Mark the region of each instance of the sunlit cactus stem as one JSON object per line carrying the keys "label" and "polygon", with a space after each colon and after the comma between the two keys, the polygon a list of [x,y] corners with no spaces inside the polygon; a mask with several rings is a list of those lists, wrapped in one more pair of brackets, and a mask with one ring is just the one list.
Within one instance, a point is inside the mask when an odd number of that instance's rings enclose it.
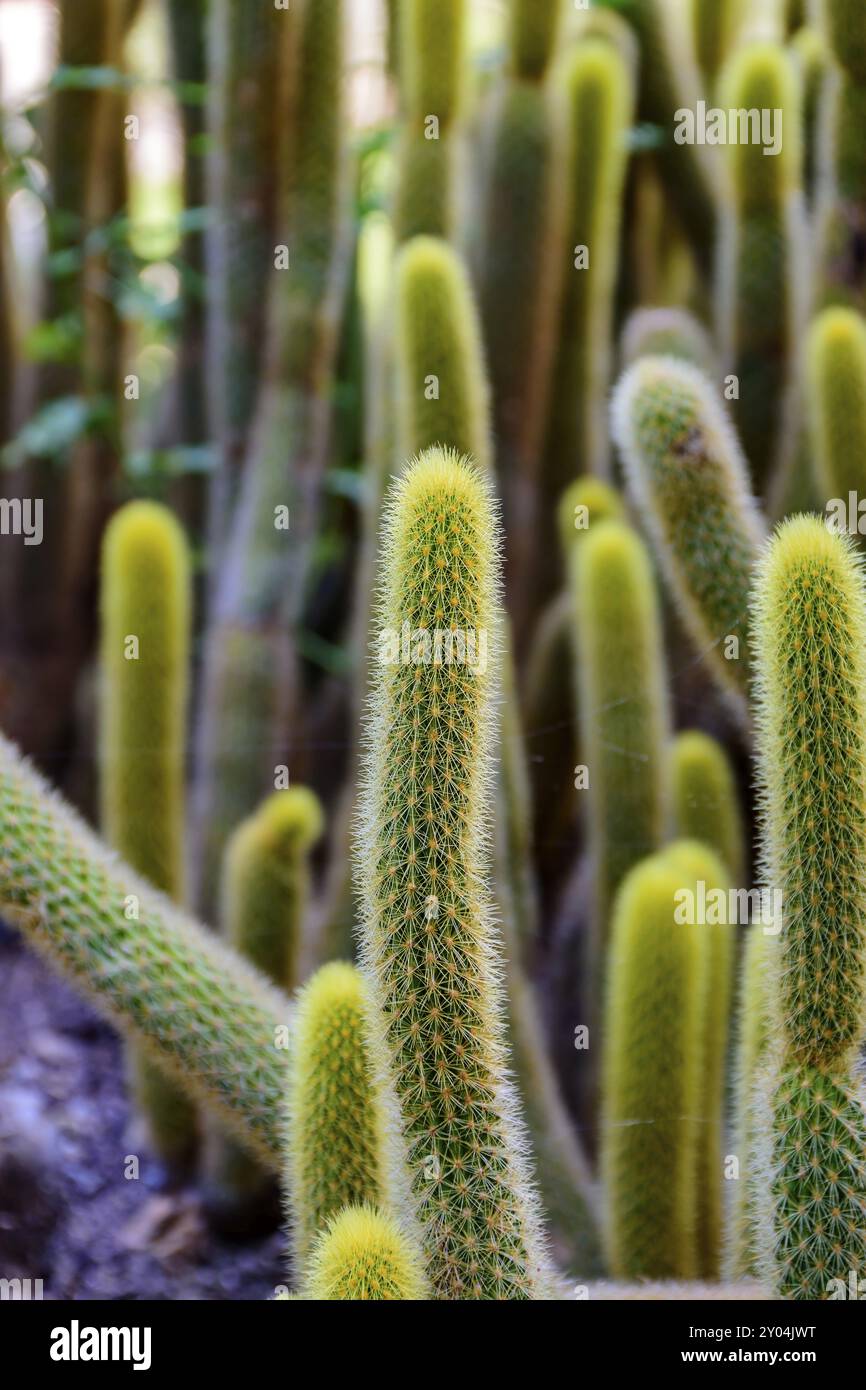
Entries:
{"label": "sunlit cactus stem", "polygon": [[727,868],[734,885],[744,886],[746,848],[745,831],[733,767],[723,746],[710,736],[695,729],[678,734],[671,747],[670,782],[676,832],[679,837],[698,841],[714,849]]}
{"label": "sunlit cactus stem", "polygon": [[417,1301],[429,1296],[419,1252],[392,1216],[370,1206],[349,1205],[332,1218],[318,1240],[313,1253],[309,1277],[305,1284],[303,1297],[316,1301]]}
{"label": "sunlit cactus stem", "polygon": [[813,322],[808,338],[806,376],[808,415],[812,460],[816,486],[821,503],[827,508],[828,520],[838,529],[850,528],[850,494],[855,500],[855,521],[860,521],[856,509],[866,490],[866,320],[853,310],[841,307],[824,310]]}

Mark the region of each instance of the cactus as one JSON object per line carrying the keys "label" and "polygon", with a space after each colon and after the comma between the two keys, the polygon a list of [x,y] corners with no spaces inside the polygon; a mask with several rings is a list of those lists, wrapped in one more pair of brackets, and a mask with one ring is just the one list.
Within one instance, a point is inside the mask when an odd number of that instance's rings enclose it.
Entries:
{"label": "cactus", "polygon": [[716,371],[713,347],[706,331],[700,322],[688,311],[674,307],[638,309],[630,315],[623,329],[620,354],[623,367],[628,367],[643,356],[671,356],[690,363],[712,377]]}
{"label": "cactus", "polygon": [[632,865],[662,844],[667,812],[664,768],[669,716],[660,617],[652,568],[643,542],[625,523],[611,520],[596,524],[574,550],[570,573],[582,758],[587,768],[586,823],[594,880],[592,910],[593,974],[597,984],[603,979],[611,905],[618,886]]}
{"label": "cactus", "polygon": [[299,995],[289,1093],[288,1189],[290,1193],[292,1246],[296,1274],[306,1274],[316,1236],[343,1207],[362,1203],[379,1204],[386,1198],[385,1116],[372,1072],[368,1040],[367,995],[364,981],[354,966],[334,961],[320,968]]}
{"label": "cactus", "polygon": [[148,1048],[153,1058],[196,1099],[204,1103],[264,1161],[280,1168],[287,1064],[291,1052],[294,1006],[250,967],[126,866],[20,756],[12,744],[0,736],[0,915],[20,928],[31,943],[92,998],[101,1011]]}
{"label": "cactus", "polygon": [[404,459],[440,443],[469,456],[486,472],[492,467],[489,433],[489,402],[478,321],[469,281],[457,255],[443,242],[433,237],[418,237],[404,246],[397,261],[396,284],[397,389],[396,394],[398,453]]}
{"label": "cactus", "polygon": [[710,975],[709,927],[676,921],[677,895],[701,878],[714,887],[725,883],[724,868],[711,852],[693,843],[651,856],[632,869],[621,886],[614,907],[606,994],[602,1098],[601,1167],[607,1207],[606,1233],[609,1268],[615,1278],[694,1278],[699,1267],[698,1176],[705,1177],[698,1142],[698,1121],[707,1098],[703,1094],[706,1042],[705,1002]]}
{"label": "cactus", "polygon": [[820,304],[844,303],[866,315],[866,276],[861,248],[866,227],[866,156],[862,141],[856,137],[866,121],[866,65],[862,35],[862,17],[848,0],[825,0],[825,17],[831,58],[819,114],[817,227],[819,243],[818,288]]}
{"label": "cactus", "polygon": [[795,517],[783,524],[763,556],[755,581],[755,622],[757,725],[766,882],[781,893],[781,931],[771,1004],[773,1034],[761,1080],[761,1217],[760,1266],[782,1297],[827,1298],[833,1280],[866,1275],[866,1117],[853,1072],[863,1038],[866,983],[866,745],[864,699],[866,688],[866,586],[861,563],[849,538],[833,534],[815,517]]}
{"label": "cactus", "polygon": [[[115,515],[104,536],[101,587],[101,658],[102,692],[100,763],[102,824],[107,839],[152,885],[178,901],[183,898],[185,723],[190,652],[191,586],[190,558],[183,531],[171,512],[157,503],[141,501],[128,504]],[[196,1142],[196,1115],[185,1094],[134,1047],[129,1053],[131,1087],[157,1155],[171,1168],[181,1171],[189,1164]]]}
{"label": "cactus", "polygon": [[466,21],[465,0],[407,0],[400,14],[401,86],[403,124],[397,147],[396,185],[392,215],[399,242],[420,235],[451,237],[456,215],[456,160],[458,136],[457,125],[461,114]]}
{"label": "cactus", "polygon": [[370,1206],[350,1205],[329,1220],[327,1228],[318,1239],[312,1256],[310,1274],[302,1297],[318,1301],[346,1301],[421,1300],[428,1296],[422,1264],[417,1250],[392,1217]]}
{"label": "cactus", "polygon": [[[521,0],[512,9],[511,69],[493,95],[485,138],[489,150],[481,211],[483,234],[477,269],[479,304],[492,389],[493,425],[504,514],[510,596],[528,593],[535,567],[535,514],[540,460],[545,438],[562,282],[566,200],[561,172],[566,134],[561,90],[545,78],[547,52],[541,40],[549,40],[559,6],[557,0],[528,4]],[[524,618],[511,605],[517,631],[521,633]],[[520,353],[512,351],[515,341],[523,344]]]}
{"label": "cactus", "polygon": [[570,200],[566,215],[566,262],[545,456],[546,485],[554,503],[576,472],[608,474],[610,452],[606,403],[611,367],[613,299],[617,272],[620,214],[627,159],[627,132],[632,119],[633,96],[627,63],[614,46],[600,39],[578,44],[561,78],[568,125],[567,178]]}
{"label": "cactus", "polygon": [[612,405],[613,429],[633,497],[653,537],[659,561],[685,626],[700,653],[707,659],[721,689],[733,699],[743,718],[749,679],[747,633],[750,575],[762,540],[763,526],[756,503],[750,494],[746,465],[735,434],[708,380],[695,368],[671,358],[646,358],[632,366],[617,386]]}
{"label": "cactus", "polygon": [[736,42],[743,15],[743,0],[716,0],[708,5],[704,0],[689,0],[690,17],[697,60],[703,75],[713,83],[721,65]]}
{"label": "cactus", "polygon": [[[488,487],[467,462],[443,450],[430,450],[405,471],[389,498],[384,527],[384,579],[378,616],[383,674],[373,692],[358,854],[364,897],[362,952],[383,1022],[382,1058],[398,1101],[413,1206],[421,1227],[430,1283],[438,1297],[529,1297],[545,1288],[546,1261],[537,1228],[536,1204],[521,1158],[522,1131],[504,1066],[502,1009],[494,965],[496,945],[484,881],[484,846],[494,712],[492,705],[500,621],[497,597],[498,529]],[[426,648],[442,630],[463,637],[465,656],[436,661]],[[408,663],[401,652],[403,632],[413,633]]]}
{"label": "cactus", "polygon": [[726,110],[772,111],[779,150],[767,157],[764,143],[754,143],[754,136],[727,145],[732,197],[723,206],[717,272],[717,332],[725,372],[736,376],[738,393],[731,409],[758,494],[767,497],[783,486],[793,463],[797,442],[799,385],[795,368],[807,310],[806,223],[802,184],[802,120],[800,87],[790,53],[776,44],[754,44],[736,53],[721,73],[719,102]]}
{"label": "cactus", "polygon": [[[289,992],[298,984],[301,932],[309,895],[309,852],[323,831],[324,817],[318,798],[308,788],[298,787],[274,793],[255,813],[238,827],[227,846],[219,908],[224,935],[233,948],[279,987]],[[208,1202],[212,1212],[223,1228],[247,1229],[274,1209],[271,1173],[254,1160],[234,1138],[213,1133],[207,1155]]]}
{"label": "cactus", "polygon": [[[723,1249],[723,1165],[722,1140],[737,924],[725,918],[721,922],[688,924],[685,929],[696,931],[699,972],[701,1044],[700,1049],[701,1071],[696,1141],[697,1159],[695,1234],[699,1277],[706,1279],[720,1279]],[[668,862],[680,869],[683,885],[703,882],[708,893],[715,889],[729,890],[732,885],[729,863],[700,841],[679,840],[667,850]]]}
{"label": "cactus", "polygon": [[721,184],[708,148],[695,144],[677,144],[674,139],[677,110],[695,110],[703,92],[691,31],[667,0],[603,0],[603,5],[620,13],[631,25],[639,41],[641,50],[638,118],[659,128],[662,137],[656,158],[667,195],[686,234],[694,256],[704,272],[710,271],[714,252],[717,213],[721,200]]}
{"label": "cactus", "polygon": [[734,773],[724,748],[713,738],[695,729],[678,734],[671,747],[670,774],[675,830],[677,837],[698,841],[712,848],[726,866],[733,883],[738,886],[745,884],[745,834]]}
{"label": "cactus", "polygon": [[770,1032],[770,953],[778,938],[766,933],[760,925],[752,925],[747,934],[742,959],[738,997],[734,1078],[733,1152],[739,1163],[738,1177],[733,1184],[728,1220],[728,1233],[724,1265],[726,1279],[736,1279],[757,1274],[758,1247],[757,1188],[760,1177],[757,1162],[754,1109],[755,1103],[755,1084],[764,1060]]}
{"label": "cactus", "polygon": [[790,47],[800,85],[800,104],[803,120],[803,183],[810,209],[816,196],[819,171],[819,152],[818,147],[821,99],[828,72],[829,54],[825,38],[818,28],[803,26],[792,36]]}
{"label": "cactus", "polygon": [[290,635],[298,624],[314,536],[320,477],[326,461],[328,436],[327,392],[336,353],[336,327],[346,259],[343,208],[346,169],[342,93],[343,0],[323,0],[302,7],[293,97],[294,125],[284,176],[289,267],[272,273],[265,371],[241,487],[214,595],[212,619],[205,648],[202,715],[198,730],[193,804],[195,900],[208,921],[213,918],[223,852],[228,836],[274,786],[274,766],[283,760],[284,732],[297,710],[297,671]]}
{"label": "cactus", "polygon": [[836,498],[842,502],[847,516],[850,491],[859,499],[866,491],[866,319],[852,310],[840,307],[826,309],[813,320],[808,339],[806,379],[812,462],[819,496],[825,504]]}

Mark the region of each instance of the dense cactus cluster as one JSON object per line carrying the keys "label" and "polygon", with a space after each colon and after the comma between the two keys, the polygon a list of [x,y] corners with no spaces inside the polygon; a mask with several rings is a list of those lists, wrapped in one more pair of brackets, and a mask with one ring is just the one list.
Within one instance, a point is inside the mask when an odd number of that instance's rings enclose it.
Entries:
{"label": "dense cactus cluster", "polygon": [[[861,0],[599,0],[585,7],[560,0],[402,0],[382,5],[377,55],[353,69],[353,0],[169,2],[156,43],[152,6],[59,3],[59,67],[41,132],[23,109],[0,123],[0,279],[22,272],[21,306],[0,294],[0,448],[8,484],[0,543],[0,916],[4,951],[36,947],[122,1031],[150,1186],[188,1184],[211,1232],[247,1240],[287,1226],[284,1301],[831,1298],[866,1275],[866,560],[866,17]],[[153,254],[136,208],[149,202],[141,167],[110,134],[152,43],[184,136],[183,215]],[[46,323],[37,314],[19,192],[46,199]],[[44,547],[31,553],[27,503],[45,493]]]}

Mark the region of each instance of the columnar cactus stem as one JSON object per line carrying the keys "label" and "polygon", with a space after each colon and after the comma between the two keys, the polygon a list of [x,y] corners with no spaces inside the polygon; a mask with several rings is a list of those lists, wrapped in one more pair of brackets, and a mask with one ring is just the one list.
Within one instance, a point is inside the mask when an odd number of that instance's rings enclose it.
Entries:
{"label": "columnar cactus stem", "polygon": [[779,44],[754,44],[736,53],[721,73],[719,103],[725,110],[772,111],[777,151],[767,156],[765,144],[743,139],[727,146],[732,197],[724,202],[717,269],[717,329],[725,372],[736,377],[738,393],[731,407],[758,494],[768,497],[783,486],[793,462],[798,436],[798,396],[797,359],[808,307],[806,263],[807,230],[802,184],[802,119],[800,86],[790,54]]}
{"label": "columnar cactus stem", "polygon": [[678,837],[698,841],[714,849],[727,868],[734,884],[741,887],[745,882],[745,832],[733,769],[725,749],[713,738],[695,729],[678,734],[671,747],[671,765],[670,776],[675,828]]}
{"label": "columnar cactus stem", "polygon": [[292,1247],[296,1274],[305,1275],[315,1239],[343,1207],[366,1202],[375,1205],[386,1201],[385,1114],[373,1073],[368,1033],[368,1009],[366,984],[354,966],[334,961],[322,967],[306,985],[299,998],[289,1090],[288,1190],[290,1195]]}
{"label": "columnar cactus stem", "polygon": [[[309,897],[309,852],[323,831],[324,816],[317,796],[304,786],[273,793],[256,812],[238,827],[227,845],[219,905],[223,934],[235,950],[276,985],[290,993],[298,984],[301,938]],[[250,1228],[273,1207],[270,1175],[234,1138],[213,1132],[207,1152],[208,1203],[223,1227]]]}
{"label": "columnar cactus stem", "polygon": [[819,134],[822,94],[825,88],[830,64],[830,57],[827,44],[821,30],[816,27],[804,26],[793,35],[790,46],[801,89],[801,106],[803,121],[803,179],[806,196],[811,209],[816,195],[819,172]]}
{"label": "columnar cactus stem", "polygon": [[696,56],[702,73],[712,83],[738,36],[738,31],[743,15],[743,0],[717,0],[709,5],[703,0],[689,0],[690,20],[693,32]]}
{"label": "columnar cactus stem", "polygon": [[770,1032],[770,976],[772,961],[770,954],[779,938],[764,931],[763,924],[754,924],[748,931],[742,956],[738,996],[734,1080],[734,1108],[732,1150],[739,1166],[737,1178],[732,1183],[732,1197],[729,1208],[724,1268],[726,1278],[735,1279],[756,1275],[758,1262],[758,1185],[761,1179],[756,1147],[755,1084],[763,1064]]}
{"label": "columnar cactus stem", "polygon": [[191,1096],[205,1103],[264,1161],[281,1168],[284,1100],[292,1039],[294,1006],[255,971],[127,867],[20,756],[14,746],[0,736],[0,912],[123,1029],[148,1048],[155,1061],[173,1075]]}
{"label": "columnar cactus stem", "polygon": [[621,885],[614,910],[605,1009],[601,1167],[607,1206],[606,1234],[609,1266],[615,1278],[695,1278],[700,1264],[698,1174],[706,1180],[697,1140],[704,1103],[706,1034],[704,1008],[711,972],[710,926],[677,920],[678,893],[695,889],[699,877],[712,889],[727,884],[724,868],[711,852],[693,843],[686,845],[688,863],[670,849],[637,864]]}
{"label": "columnar cactus stem", "polygon": [[478,319],[469,280],[458,256],[443,241],[432,237],[417,237],[402,248],[396,268],[396,407],[399,456],[404,459],[439,444],[469,456],[487,473],[492,466],[489,430],[489,398]]}
{"label": "columnar cactus stem", "polygon": [[400,12],[400,77],[403,125],[397,151],[397,180],[392,216],[399,242],[421,234],[449,238],[454,230],[456,195],[455,163],[464,83],[466,16],[465,0],[407,0]]}
{"label": "columnar cactus stem", "polygon": [[833,1281],[866,1276],[866,1117],[854,1072],[863,1037],[866,984],[866,591],[862,565],[848,537],[832,534],[818,518],[796,517],[783,524],[762,559],[755,586],[755,648],[761,659],[757,668],[758,740],[766,882],[781,894],[780,937],[772,1000],[773,1036],[763,1077],[761,1189],[764,1193],[760,1259],[762,1271],[783,1297],[826,1299],[833,1291]]}
{"label": "columnar cactus stem", "polygon": [[862,33],[862,15],[853,0],[825,0],[824,10],[831,57],[819,115],[817,224],[819,241],[818,295],[820,304],[843,303],[866,314],[866,271],[863,264],[862,245],[866,223],[866,150],[857,135],[866,120],[866,61]]}
{"label": "columnar cactus stem", "polygon": [[563,287],[545,463],[547,486],[554,503],[577,472],[608,474],[610,449],[606,400],[610,382],[614,296],[617,271],[620,214],[627,159],[627,132],[632,120],[634,98],[628,64],[613,45],[600,39],[577,44],[561,79],[569,136],[567,159],[569,202],[567,209]]}
{"label": "columnar cactus stem", "polygon": [[749,678],[747,634],[751,569],[758,555],[764,526],[750,490],[746,465],[737,438],[709,381],[695,368],[671,358],[646,357],[629,369],[617,388],[612,406],[614,435],[624,463],[630,489],[652,535],[658,559],[686,629],[709,664],[721,688],[732,697],[744,718]]}
{"label": "columnar cactus stem", "polygon": [[859,499],[866,491],[866,319],[851,309],[831,308],[820,313],[812,324],[808,341],[806,380],[812,461],[819,498],[824,505],[833,500],[842,502],[847,519],[850,491]]}
{"label": "columnar cactus stem", "polygon": [[331,1219],[316,1244],[303,1297],[315,1301],[417,1301],[429,1297],[420,1253],[392,1217],[371,1207],[354,1205],[347,1207]]}
{"label": "columnar cactus stem", "polygon": [[[185,731],[190,657],[191,566],[186,539],[172,512],[154,502],[131,502],[115,515],[104,536],[101,586],[102,627],[100,657],[102,681],[100,762],[102,821],[107,840],[155,887],[178,901],[183,899]],[[155,1152],[170,1166],[182,1169],[189,1161],[196,1144],[196,1118],[186,1095],[155,1066],[149,1056],[132,1049],[129,1060],[133,1093],[145,1118]]]}
{"label": "columnar cactus stem", "polygon": [[711,376],[717,372],[713,348],[706,330],[692,314],[680,307],[638,309],[630,315],[623,328],[620,354],[623,366],[627,368],[643,356],[671,356],[688,362]]}
{"label": "columnar cactus stem", "polygon": [[571,566],[572,620],[576,637],[576,665],[582,759],[587,769],[586,822],[594,880],[592,909],[593,975],[598,987],[604,976],[610,911],[614,895],[626,872],[640,859],[661,845],[666,823],[665,753],[669,718],[660,616],[650,558],[640,537],[625,523],[610,520],[594,526],[574,550]]}
{"label": "columnar cactus stem", "polygon": [[[407,469],[389,499],[384,530],[385,572],[379,611],[381,678],[374,689],[360,831],[359,864],[365,899],[362,952],[381,1014],[383,1060],[400,1105],[404,1151],[431,1284],[439,1298],[529,1298],[545,1288],[545,1257],[538,1233],[536,1203],[521,1160],[521,1128],[505,1071],[502,1010],[495,970],[496,943],[484,879],[484,848],[494,715],[492,703],[499,638],[497,524],[487,485],[464,460],[433,449]],[[443,660],[441,642],[449,636],[451,658]]]}

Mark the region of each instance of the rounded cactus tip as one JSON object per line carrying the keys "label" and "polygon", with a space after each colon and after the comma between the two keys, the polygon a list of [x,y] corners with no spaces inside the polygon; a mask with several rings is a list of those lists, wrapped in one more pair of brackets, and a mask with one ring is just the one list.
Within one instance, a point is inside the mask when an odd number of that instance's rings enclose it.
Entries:
{"label": "rounded cactus tip", "polygon": [[[733,194],[740,204],[758,205],[799,184],[802,170],[802,149],[801,90],[797,69],[791,55],[784,46],[768,41],[749,43],[733,53],[720,75],[718,104],[726,110],[738,112],[741,118],[756,112],[782,113],[781,119],[774,116],[775,126],[768,142],[762,126],[760,140],[740,136],[729,143],[727,148],[733,174]],[[772,157],[764,157],[768,148],[773,150]]]}
{"label": "rounded cactus tip", "polygon": [[133,547],[142,550],[147,549],[157,557],[167,552],[173,556],[179,552],[185,561],[187,550],[186,536],[182,526],[172,511],[163,504],[145,499],[128,502],[118,509],[105,527],[104,546],[108,552]]}
{"label": "rounded cactus tip", "polygon": [[575,541],[579,540],[592,526],[605,520],[625,520],[625,509],[622,499],[616,489],[599,478],[584,474],[567,487],[562,494],[558,506],[558,523],[563,549],[567,552]]}
{"label": "rounded cactus tip", "polygon": [[319,1236],[312,1258],[307,1297],[321,1301],[416,1301],[425,1299],[426,1291],[420,1255],[393,1217],[368,1205],[346,1207],[328,1222],[326,1230]]}
{"label": "rounded cactus tip", "polygon": [[320,838],[324,830],[325,822],[324,812],[319,797],[309,788],[301,786],[275,792],[265,800],[253,818],[261,835],[276,847],[280,846],[300,850],[310,849]]}

